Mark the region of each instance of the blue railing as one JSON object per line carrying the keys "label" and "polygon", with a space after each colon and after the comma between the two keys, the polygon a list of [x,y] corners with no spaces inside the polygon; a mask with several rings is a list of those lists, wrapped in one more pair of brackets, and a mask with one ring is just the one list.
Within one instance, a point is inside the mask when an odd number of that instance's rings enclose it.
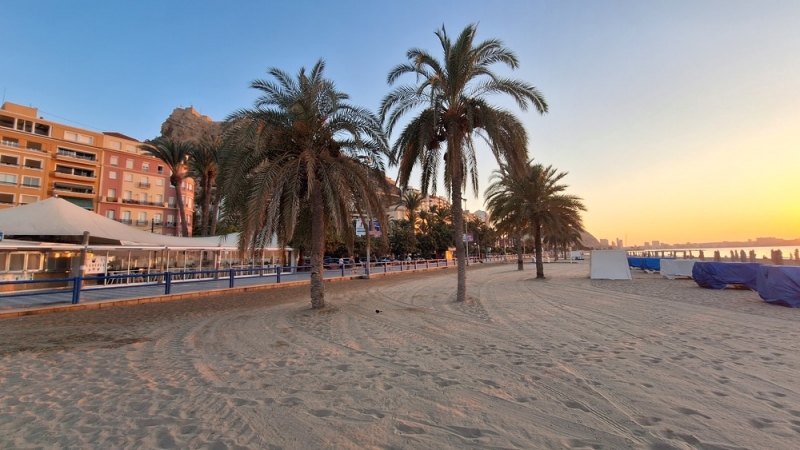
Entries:
{"label": "blue railing", "polygon": [[[82,292],[127,288],[150,287],[151,291],[146,295],[171,295],[176,282],[182,285],[190,285],[204,282],[226,280],[228,289],[235,287],[237,278],[268,277],[272,279],[248,285],[274,284],[281,283],[288,275],[293,280],[304,280],[312,267],[305,265],[299,266],[236,267],[206,270],[186,270],[144,273],[136,272],[108,275],[8,281],[0,282],[0,287],[7,286],[40,284],[59,284],[63,286],[40,289],[23,289],[0,292],[0,307],[5,306],[3,299],[37,296],[46,297],[57,293],[62,300],[58,302],[48,301],[33,302],[22,306],[29,306],[33,304],[64,303],[64,293],[70,292],[71,304],[80,304]],[[423,270],[438,267],[456,266],[456,262],[443,259],[382,262],[370,263],[370,274]],[[336,264],[323,269],[323,278],[355,277],[365,275],[366,268],[364,263],[340,265]],[[516,260],[516,256],[508,255],[481,259],[471,258],[469,263]],[[164,291],[153,292],[151,287],[162,285]]]}

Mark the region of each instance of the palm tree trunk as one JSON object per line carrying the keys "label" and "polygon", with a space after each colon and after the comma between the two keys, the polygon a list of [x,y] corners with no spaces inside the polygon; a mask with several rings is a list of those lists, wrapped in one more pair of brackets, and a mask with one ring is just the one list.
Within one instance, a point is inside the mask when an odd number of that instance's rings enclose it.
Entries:
{"label": "palm tree trunk", "polygon": [[453,218],[457,265],[457,285],[456,302],[464,302],[466,299],[466,251],[464,237],[464,222],[462,204],[462,194],[461,192],[463,176],[461,168],[461,158],[460,143],[458,139],[451,137],[448,140],[448,152],[449,162],[452,172],[451,182],[453,203],[452,208],[454,217]]}
{"label": "palm tree trunk", "polygon": [[536,263],[536,279],[545,278],[544,274],[542,243],[541,235],[542,227],[540,222],[537,218],[534,221],[534,243]]}
{"label": "palm tree trunk", "polygon": [[313,216],[312,217],[311,242],[311,280],[310,284],[312,309],[320,309],[325,307],[323,276],[323,259],[325,244],[324,207],[323,200],[321,194],[314,193],[311,198]]}
{"label": "palm tree trunk", "polygon": [[219,214],[219,208],[220,200],[221,196],[218,189],[214,194],[212,204],[214,213],[211,217],[210,236],[216,236],[216,231]]}
{"label": "palm tree trunk", "polygon": [[518,270],[521,271],[523,270],[523,258],[522,237],[522,233],[523,232],[519,231],[516,241],[516,250],[518,257]]}
{"label": "palm tree trunk", "polygon": [[202,236],[209,236],[210,228],[209,218],[210,218],[211,188],[212,183],[210,176],[206,176],[204,182],[203,188],[202,205]]}
{"label": "palm tree trunk", "polygon": [[174,180],[176,195],[176,201],[179,215],[181,223],[181,229],[183,237],[189,237],[188,227],[186,219],[186,214],[185,207],[182,196],[182,189],[181,185],[182,181],[181,179]]}

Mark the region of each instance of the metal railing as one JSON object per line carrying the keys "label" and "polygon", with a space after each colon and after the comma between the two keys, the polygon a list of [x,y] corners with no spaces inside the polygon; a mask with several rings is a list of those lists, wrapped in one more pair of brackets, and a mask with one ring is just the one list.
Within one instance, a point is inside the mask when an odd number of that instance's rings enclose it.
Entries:
{"label": "metal railing", "polygon": [[[0,311],[7,306],[9,299],[30,298],[36,296],[36,300],[23,305],[27,307],[65,303],[68,296],[71,304],[81,303],[81,292],[112,289],[150,289],[146,296],[171,295],[176,283],[185,286],[180,293],[209,291],[215,288],[197,287],[198,283],[218,282],[217,289],[230,289],[236,287],[237,280],[258,278],[245,283],[249,286],[272,284],[278,284],[287,281],[301,281],[309,279],[311,266],[243,266],[201,270],[169,270],[161,272],[149,272],[150,269],[132,269],[118,272],[110,271],[105,275],[46,279],[0,281],[0,287],[5,288],[10,285],[12,289],[0,292]],[[454,260],[438,259],[410,261],[374,262],[369,264],[371,274],[380,274],[410,272],[442,267],[454,267],[458,264]],[[323,269],[322,275],[324,279],[341,278],[356,278],[366,275],[366,263],[352,263],[354,264],[333,265]],[[470,257],[469,263],[508,261],[516,260],[516,256],[510,255],[479,259]],[[51,285],[42,289],[14,290],[15,285]],[[142,298],[140,291],[126,297],[120,295],[118,299]],[[54,300],[55,296],[60,296],[61,301]],[[108,299],[109,295],[104,294],[103,298]],[[53,283],[61,286],[52,287]]]}

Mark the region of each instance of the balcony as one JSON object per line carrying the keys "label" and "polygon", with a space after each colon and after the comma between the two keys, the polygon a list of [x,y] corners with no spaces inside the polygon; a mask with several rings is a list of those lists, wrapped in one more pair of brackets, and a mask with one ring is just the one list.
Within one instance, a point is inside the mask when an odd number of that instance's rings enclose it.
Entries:
{"label": "balcony", "polygon": [[88,153],[78,152],[59,148],[56,155],[57,159],[75,159],[84,161],[90,163],[97,164],[98,160],[96,155]]}
{"label": "balcony", "polygon": [[105,201],[114,203],[118,203],[119,198],[117,197],[105,197]]}
{"label": "balcony", "polygon": [[167,222],[166,224],[166,228],[176,228],[176,223],[171,222]]}
{"label": "balcony", "polygon": [[0,140],[0,145],[7,147],[15,148],[19,148],[19,143],[14,141],[2,140],[1,142]]}
{"label": "balcony", "polygon": [[129,204],[140,204],[140,201],[138,200],[122,198],[122,203]]}
{"label": "balcony", "polygon": [[53,190],[54,193],[63,192],[67,192],[73,195],[94,197],[94,191],[92,186],[76,185],[69,184],[63,183],[54,183]]}
{"label": "balcony", "polygon": [[149,221],[147,220],[137,220],[136,223],[137,226],[144,226],[149,225]]}
{"label": "balcony", "polygon": [[148,183],[143,182],[139,182],[138,184],[137,182],[137,187],[145,189],[147,189],[151,187],[151,185],[148,181]]}
{"label": "balcony", "polygon": [[119,219],[120,222],[127,225],[131,225],[132,223],[132,219],[128,219],[122,218],[124,219]]}
{"label": "balcony", "polygon": [[93,180],[97,178],[94,175],[89,173],[90,174],[79,172],[69,172],[62,170],[56,170],[52,172],[52,176],[56,176],[60,178],[78,180]]}
{"label": "balcony", "polygon": [[156,226],[162,226],[163,224],[161,220],[154,220],[153,224],[151,225]]}

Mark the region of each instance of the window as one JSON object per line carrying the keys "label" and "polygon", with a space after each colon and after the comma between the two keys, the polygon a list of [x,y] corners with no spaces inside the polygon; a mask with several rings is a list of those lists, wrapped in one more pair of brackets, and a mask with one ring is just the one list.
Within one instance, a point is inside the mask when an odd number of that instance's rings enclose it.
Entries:
{"label": "window", "polygon": [[18,148],[19,146],[19,140],[14,138],[7,137],[3,136],[5,137],[2,137],[2,145],[4,146]]}
{"label": "window", "polygon": [[157,173],[159,174],[163,174],[164,172],[164,167],[160,165],[158,166],[157,167]]}
{"label": "window", "polygon": [[108,210],[106,213],[106,217],[109,219],[114,220],[115,218],[115,211],[113,210]]}
{"label": "window", "polygon": [[140,201],[143,203],[147,203],[148,199],[148,197],[147,193],[141,193],[140,196]]}
{"label": "window", "polygon": [[142,165],[142,171],[147,172],[149,171],[149,163],[145,162],[143,162]]}
{"label": "window", "polygon": [[169,207],[174,208],[175,206],[175,197],[171,197],[173,196],[169,197],[168,203]]}
{"label": "window", "polygon": [[141,178],[140,187],[149,187],[150,185],[149,181],[149,177],[145,177],[147,176]]}
{"label": "window", "polygon": [[60,174],[64,174],[84,177],[91,178],[95,178],[94,170],[90,170],[81,168],[62,165],[56,165],[55,172]]}
{"label": "window", "polygon": [[17,166],[18,166],[19,159],[17,156],[5,155],[0,155],[0,164],[6,165]]}
{"label": "window", "polygon": [[38,135],[46,136],[50,136],[50,126],[45,124],[37,123],[34,128],[34,133]]}
{"label": "window", "polygon": [[42,255],[37,253],[28,253],[27,264],[27,270],[36,271],[41,270]]}
{"label": "window", "polygon": [[154,216],[153,220],[155,225],[160,225],[162,221],[162,214],[160,213],[155,213]]}
{"label": "window", "polygon": [[113,166],[118,166],[118,157],[116,156],[111,156],[110,159],[110,165]]}
{"label": "window", "polygon": [[181,186],[182,189],[185,190],[187,189],[187,185],[186,181],[182,181]]}
{"label": "window", "polygon": [[127,173],[126,173],[124,177],[124,181],[128,182],[132,182],[133,180],[133,174]]}
{"label": "window", "polygon": [[193,191],[193,184],[189,183],[191,184],[188,184],[188,189],[190,192]]}
{"label": "window", "polygon": [[131,212],[129,211],[123,211],[122,213],[122,217],[121,222],[123,223],[130,224],[132,223],[131,218]]}
{"label": "window", "polygon": [[132,200],[132,191],[124,191],[124,199],[127,200]]}
{"label": "window", "polygon": [[116,189],[110,188],[107,192],[107,196],[111,198],[116,198],[117,193]]}
{"label": "window", "polygon": [[14,195],[12,194],[4,193],[0,193],[0,204],[14,204]]}
{"label": "window", "polygon": [[11,128],[13,130],[14,126],[15,119],[12,117],[1,115],[0,116],[0,127]]}
{"label": "window", "polygon": [[43,151],[41,143],[27,141],[26,148],[30,150],[39,151]]}
{"label": "window", "polygon": [[145,212],[140,212],[138,216],[137,225],[141,226],[146,225],[148,224],[147,217],[147,213]]}
{"label": "window", "polygon": [[109,148],[117,150],[121,150],[122,149],[122,145],[121,142],[117,141],[110,141],[109,146]]}
{"label": "window", "polygon": [[155,197],[155,203],[160,204],[158,205],[163,205],[163,195],[159,194],[158,193]]}
{"label": "window", "polygon": [[22,271],[25,266],[24,262],[25,258],[25,253],[11,253],[10,258],[9,271]]}
{"label": "window", "polygon": [[85,135],[74,132],[68,131],[64,131],[64,140],[67,140],[86,144],[93,145],[95,139],[91,136]]}
{"label": "window", "polygon": [[24,166],[27,168],[32,169],[41,170],[43,166],[43,162],[42,160],[32,159],[26,158],[24,161]]}
{"label": "window", "polygon": [[41,178],[37,177],[23,176],[22,179],[22,185],[25,187],[29,187],[40,188],[41,186]]}
{"label": "window", "polygon": [[134,163],[135,162],[131,159],[127,159],[126,162],[126,168],[129,169],[133,169]]}
{"label": "window", "polygon": [[156,181],[157,186],[164,186],[164,180],[160,178]]}
{"label": "window", "polygon": [[25,120],[19,119],[17,121],[17,127],[16,125],[17,130],[27,132],[32,132],[33,128],[33,123],[34,122]]}
{"label": "window", "polygon": [[0,173],[0,184],[11,185],[16,185],[17,181],[17,175],[13,174],[10,174]]}
{"label": "window", "polygon": [[115,171],[110,171],[109,174],[109,178],[112,179],[117,179],[117,172]]}
{"label": "window", "polygon": [[167,224],[170,225],[175,225],[175,216],[171,214],[170,214],[168,215],[167,216]]}
{"label": "window", "polygon": [[127,146],[126,144],[126,151],[131,153],[135,153],[136,151],[136,147],[137,146],[128,144]]}
{"label": "window", "polygon": [[20,202],[18,202],[22,205],[36,202],[39,200],[39,196],[33,195],[24,195],[24,194],[20,196]]}

